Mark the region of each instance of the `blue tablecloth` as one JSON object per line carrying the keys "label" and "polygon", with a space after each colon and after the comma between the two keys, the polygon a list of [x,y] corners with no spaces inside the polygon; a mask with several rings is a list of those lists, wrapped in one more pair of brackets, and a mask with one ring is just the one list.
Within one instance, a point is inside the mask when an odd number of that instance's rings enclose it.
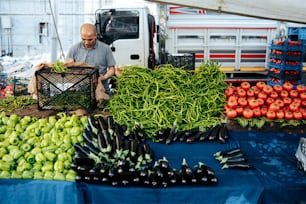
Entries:
{"label": "blue tablecloth", "polygon": [[[219,181],[217,186],[192,186],[160,188],[132,187],[114,187],[110,186],[58,181],[24,180],[0,179],[0,203],[91,203],[95,204],[104,203],[217,203],[233,203],[237,204],[254,203],[306,203],[306,175],[297,169],[295,156],[294,155],[297,148],[300,137],[304,135],[277,133],[245,132],[230,131],[231,140],[225,144],[214,142],[206,142],[191,144],[185,144],[177,143],[169,145],[149,142],[155,153],[155,158],[159,159],[165,156],[169,161],[171,166],[175,168],[179,168],[183,157],[187,159],[188,165],[193,166],[200,160],[215,170],[216,175]],[[222,170],[220,164],[212,155],[219,150],[225,150],[235,147],[241,147],[245,152],[253,169],[248,171],[242,170],[232,170],[226,169]]]}

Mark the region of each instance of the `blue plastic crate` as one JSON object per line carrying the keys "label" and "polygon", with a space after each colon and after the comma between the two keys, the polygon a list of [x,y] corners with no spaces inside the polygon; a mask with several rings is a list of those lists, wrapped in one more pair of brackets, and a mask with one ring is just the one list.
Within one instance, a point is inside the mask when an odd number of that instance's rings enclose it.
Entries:
{"label": "blue plastic crate", "polygon": [[285,65],[285,61],[283,62],[281,63],[283,64],[278,64],[271,62],[269,62],[269,68],[276,68],[282,70],[280,71],[287,70],[292,70],[301,71],[303,67],[302,63],[298,66],[289,65]]}
{"label": "blue plastic crate", "polygon": [[294,35],[298,35],[299,29],[295,27],[291,27],[289,28],[288,29],[288,36]]}
{"label": "blue plastic crate", "polygon": [[298,39],[301,40],[306,40],[306,28],[299,28],[298,35]]}

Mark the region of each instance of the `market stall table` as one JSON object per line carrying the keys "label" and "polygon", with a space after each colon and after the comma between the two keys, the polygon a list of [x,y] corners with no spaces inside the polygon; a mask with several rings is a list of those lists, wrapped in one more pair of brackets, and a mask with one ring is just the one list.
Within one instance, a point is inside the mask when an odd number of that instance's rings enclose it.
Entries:
{"label": "market stall table", "polygon": [[[168,145],[149,142],[155,153],[155,158],[159,159],[165,156],[169,161],[171,167],[179,168],[183,157],[187,159],[187,162],[191,167],[201,161],[215,170],[216,175],[219,180],[217,186],[182,186],[163,188],[133,187],[115,187],[103,185],[57,181],[53,181],[6,179],[0,179],[0,203],[94,203],[187,203],[287,203],[301,203],[306,202],[306,177],[304,173],[297,169],[295,156],[294,155],[297,148],[300,137],[306,135],[264,132],[230,131],[230,142],[223,144],[216,142],[206,142],[190,144],[175,143]],[[216,152],[222,150],[230,149],[236,147],[241,147],[245,152],[250,164],[253,168],[247,171],[245,170],[221,169],[222,165],[212,156]]]}

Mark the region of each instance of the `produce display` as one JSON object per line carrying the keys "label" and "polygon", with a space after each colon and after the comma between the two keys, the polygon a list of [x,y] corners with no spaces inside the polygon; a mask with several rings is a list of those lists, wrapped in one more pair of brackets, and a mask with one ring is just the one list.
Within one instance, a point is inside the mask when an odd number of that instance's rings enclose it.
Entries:
{"label": "produce display", "polygon": [[277,84],[273,86],[269,85],[261,81],[256,83],[256,85],[251,86],[250,82],[243,82],[238,86],[230,86],[224,91],[227,98],[227,102],[225,106],[225,112],[228,118],[237,120],[242,127],[253,126],[260,128],[265,124],[265,122],[273,121],[281,123],[281,126],[291,125],[296,126],[306,124],[306,86],[299,84],[294,89],[293,85],[287,82],[282,85]]}
{"label": "produce display", "polygon": [[160,140],[156,136],[159,131],[174,127],[176,132],[184,131],[199,128],[204,132],[210,128],[222,122],[221,114],[223,113],[223,107],[226,101],[224,91],[227,85],[224,81],[226,76],[224,72],[220,71],[219,66],[216,62],[209,61],[206,63],[202,63],[198,71],[184,70],[179,68],[175,68],[170,65],[157,68],[153,70],[147,68],[135,66],[126,67],[123,72],[122,76],[116,78],[117,82],[117,87],[114,95],[104,107],[111,112],[116,122],[126,125],[128,129],[131,129],[135,123],[140,124],[144,129],[147,136],[155,141]]}
{"label": "produce display", "polygon": [[15,114],[8,116],[3,111],[0,116],[0,178],[42,179],[47,180],[59,180],[74,181],[77,173],[70,168],[73,160],[74,150],[73,144],[83,142],[82,132],[87,122],[87,115],[79,119],[76,115],[69,116],[64,113],[61,113],[56,116],[52,116],[48,118],[38,118],[26,116],[22,117]]}
{"label": "produce display", "polygon": [[96,117],[89,117],[89,122],[85,129],[83,134],[84,140],[84,146],[79,143],[74,144],[75,152],[74,162],[72,164],[72,168],[77,172],[76,181],[100,184],[106,184],[114,186],[133,186],[137,185],[151,187],[165,187],[177,185],[214,185],[218,182],[213,170],[201,162],[193,169],[188,166],[186,159],[183,159],[180,170],[172,169],[166,157],[155,161],[153,166],[154,156],[154,152],[146,142],[146,139],[143,134],[143,130],[140,126],[135,125],[132,132],[128,131],[125,126],[120,125],[114,121],[112,116],[100,116]]}

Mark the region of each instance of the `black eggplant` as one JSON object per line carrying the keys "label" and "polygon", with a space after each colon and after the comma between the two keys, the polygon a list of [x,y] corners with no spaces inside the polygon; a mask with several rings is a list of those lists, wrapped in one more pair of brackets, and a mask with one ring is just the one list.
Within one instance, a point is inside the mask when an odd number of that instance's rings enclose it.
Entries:
{"label": "black eggplant", "polygon": [[199,138],[199,141],[207,141],[208,140],[210,135],[214,129],[215,127],[216,126],[212,126],[208,128],[208,130],[202,132],[202,133]]}
{"label": "black eggplant", "polygon": [[218,125],[215,125],[208,138],[209,141],[216,141],[218,139],[218,135],[220,130],[221,125],[220,124],[216,124]]}
{"label": "black eggplant", "polygon": [[222,123],[220,126],[220,128],[218,134],[218,139],[221,143],[225,143],[227,142],[229,138],[227,129],[225,125],[225,123]]}
{"label": "black eggplant", "polygon": [[239,147],[235,148],[234,148],[227,150],[219,151],[214,154],[215,157],[220,156],[225,157],[238,153],[242,152],[242,149]]}
{"label": "black eggplant", "polygon": [[235,162],[231,163],[227,163],[222,166],[222,169],[229,169],[227,168],[234,169],[238,169],[247,170],[251,168],[251,166],[246,162]]}
{"label": "black eggplant", "polygon": [[178,138],[176,138],[177,136],[177,125],[175,120],[170,130],[168,137],[167,137],[165,142],[166,144],[170,144],[172,142]]}
{"label": "black eggplant", "polygon": [[233,158],[229,157],[225,158],[220,161],[221,164],[227,164],[241,162],[247,162],[247,160],[244,156],[241,156],[237,157],[231,157]]}
{"label": "black eggplant", "polygon": [[189,143],[193,143],[199,141],[200,138],[202,133],[204,132],[199,128],[197,128],[197,131],[194,131],[193,134],[189,135],[191,136],[186,135],[186,142]]}
{"label": "black eggplant", "polygon": [[165,141],[169,134],[171,130],[171,128],[166,128],[162,129],[158,131],[153,135],[156,140],[161,143],[164,142],[165,142]]}
{"label": "black eggplant", "polygon": [[214,170],[206,165],[202,162],[199,162],[198,164],[200,168],[201,168],[204,173],[204,174],[209,175],[215,176],[215,174]]}
{"label": "black eggplant", "polygon": [[181,178],[181,183],[183,184],[187,184],[191,183],[191,182],[193,175],[193,171],[191,167],[189,167],[185,158],[183,158],[181,166],[181,172],[180,170]]}
{"label": "black eggplant", "polygon": [[145,132],[143,128],[140,126],[142,125],[136,124],[133,129],[133,132],[135,139],[139,141],[140,142],[145,142],[146,140]]}

